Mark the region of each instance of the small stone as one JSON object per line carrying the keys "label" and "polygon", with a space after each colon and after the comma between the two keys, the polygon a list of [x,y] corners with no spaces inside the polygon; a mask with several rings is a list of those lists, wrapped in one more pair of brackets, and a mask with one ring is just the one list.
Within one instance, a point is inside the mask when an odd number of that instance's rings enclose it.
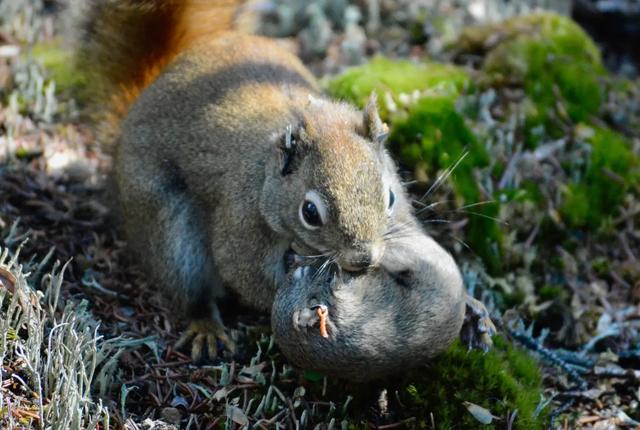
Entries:
{"label": "small stone", "polygon": [[172,407],[167,407],[161,410],[161,418],[165,421],[170,424],[179,425],[182,418],[180,411],[176,408]]}

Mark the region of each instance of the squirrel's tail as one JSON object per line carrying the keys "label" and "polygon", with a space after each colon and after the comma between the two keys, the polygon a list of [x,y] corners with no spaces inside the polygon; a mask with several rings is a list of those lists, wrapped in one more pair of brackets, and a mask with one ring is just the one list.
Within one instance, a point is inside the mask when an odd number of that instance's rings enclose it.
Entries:
{"label": "squirrel's tail", "polygon": [[93,0],[89,3],[87,17],[83,26],[83,35],[79,48],[79,65],[88,74],[95,89],[92,100],[112,117],[111,121],[119,121],[142,90],[152,82],[166,65],[179,53],[201,39],[232,29],[236,10],[242,0]]}

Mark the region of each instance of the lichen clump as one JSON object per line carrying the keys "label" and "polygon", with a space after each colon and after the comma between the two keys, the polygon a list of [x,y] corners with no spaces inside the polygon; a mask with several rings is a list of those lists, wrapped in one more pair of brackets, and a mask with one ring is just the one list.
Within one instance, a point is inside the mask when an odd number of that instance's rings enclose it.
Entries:
{"label": "lichen clump", "polygon": [[[533,430],[543,428],[546,412],[543,408],[537,409],[542,399],[542,379],[538,364],[531,356],[498,337],[495,341],[495,347],[485,355],[479,351],[468,352],[462,345],[456,344],[448,351],[437,358],[418,374],[411,375],[412,380],[416,381],[407,388],[404,401],[407,409],[405,414],[414,414],[430,426],[431,422],[431,412],[437,429],[463,428],[468,429],[483,429],[504,428],[506,415],[518,410],[513,429]],[[469,402],[487,409],[502,420],[489,425],[480,424],[469,412],[463,402]]]}

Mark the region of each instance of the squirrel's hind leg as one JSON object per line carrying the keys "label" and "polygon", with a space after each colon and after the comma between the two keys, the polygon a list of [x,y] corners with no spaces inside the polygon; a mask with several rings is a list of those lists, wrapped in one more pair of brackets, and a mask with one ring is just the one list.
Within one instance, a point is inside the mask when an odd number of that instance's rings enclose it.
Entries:
{"label": "squirrel's hind leg", "polygon": [[[223,293],[222,284],[213,260],[209,235],[204,222],[206,218],[186,188],[176,183],[176,179],[169,174],[166,169],[153,169],[153,162],[140,163],[136,157],[125,157],[118,159],[120,200],[129,244],[137,253],[142,264],[163,292],[180,308],[191,323],[179,341],[178,346],[185,346],[189,341],[193,341],[192,354],[193,361],[200,361],[203,355],[204,345],[208,347],[208,356],[213,359],[217,354],[217,340],[221,341],[230,352],[235,351],[235,345],[226,333],[216,301]],[[134,168],[135,175],[126,174]]]}
{"label": "squirrel's hind leg", "polygon": [[[176,348],[184,348],[191,342],[191,357],[194,362],[200,362],[204,358],[214,359],[218,354],[218,340],[231,353],[235,353],[235,344],[228,335],[222,320],[216,300],[222,293],[222,284],[209,250],[210,245],[206,229],[202,222],[206,217],[199,213],[186,201],[182,201],[176,207],[176,213],[172,225],[166,226],[172,248],[166,250],[168,261],[173,261],[172,267],[178,277],[177,284],[182,286],[183,290],[181,299],[184,303],[190,324],[176,344]],[[168,212],[173,213],[172,209],[166,208]]]}
{"label": "squirrel's hind leg", "polygon": [[216,304],[214,302],[211,316],[193,320],[175,345],[179,349],[186,347],[190,342],[191,346],[191,357],[194,362],[200,362],[205,355],[204,352],[205,345],[207,349],[206,357],[215,358],[218,354],[218,341],[220,341],[229,352],[234,353],[236,348],[235,343],[229,336],[220,316],[219,311]]}

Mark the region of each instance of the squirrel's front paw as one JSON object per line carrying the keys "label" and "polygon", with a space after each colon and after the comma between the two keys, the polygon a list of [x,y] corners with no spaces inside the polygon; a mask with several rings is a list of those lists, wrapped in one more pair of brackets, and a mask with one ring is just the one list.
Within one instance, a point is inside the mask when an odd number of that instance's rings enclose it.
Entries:
{"label": "squirrel's front paw", "polygon": [[496,329],[484,304],[471,296],[467,295],[465,299],[466,305],[465,317],[460,336],[462,341],[470,350],[474,348],[481,349],[486,353],[493,344],[491,337],[496,334]]}
{"label": "squirrel's front paw", "polygon": [[204,352],[206,347],[207,352],[206,357],[213,359],[218,356],[218,340],[227,350],[233,354],[236,349],[234,341],[228,336],[227,331],[222,323],[209,319],[199,319],[191,322],[189,326],[182,335],[175,345],[177,349],[181,349],[191,343],[191,358],[196,363],[200,362],[205,356]]}

